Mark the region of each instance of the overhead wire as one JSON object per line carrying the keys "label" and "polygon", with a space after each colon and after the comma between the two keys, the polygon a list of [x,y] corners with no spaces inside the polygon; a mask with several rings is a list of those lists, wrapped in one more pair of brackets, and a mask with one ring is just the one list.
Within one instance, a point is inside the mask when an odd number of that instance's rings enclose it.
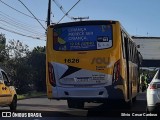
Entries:
{"label": "overhead wire", "polygon": [[[40,21],[45,21],[43,20],[37,19],[37,17],[33,14],[25,4],[20,0],[18,0],[30,13],[30,15],[31,13],[33,17],[30,16],[18,10],[7,4],[1,0],[0,1],[1,2],[12,9],[22,14],[35,19],[36,20],[38,20],[37,21],[41,26],[41,28],[42,26],[45,31],[47,29],[42,25]],[[61,22],[64,18],[66,16],[73,20],[73,16],[72,18],[69,14],[69,12],[81,1],[79,0],[73,5],[73,7],[71,7],[68,11],[67,13],[60,4],[55,0],[53,0],[58,7],[59,5],[59,7],[64,14],[64,16],[59,20],[57,24]],[[0,29],[2,29],[6,31],[14,33],[20,35],[27,37],[29,37],[35,39],[39,39],[41,38],[30,35],[26,35],[20,32],[15,32],[17,31],[6,28],[0,26]],[[5,19],[1,19],[0,18],[1,22],[8,23],[6,24],[11,25],[10,21],[11,23],[11,21]],[[21,29],[19,25],[18,24],[17,22],[16,25],[12,25],[12,26],[17,27]],[[28,31],[26,32],[30,32],[32,31],[26,30],[24,27],[23,30]],[[19,29],[18,31],[20,31]]]}
{"label": "overhead wire", "polygon": [[42,27],[45,31],[46,29],[40,22],[36,17],[29,9],[21,0],[17,0],[28,10],[37,21]]}
{"label": "overhead wire", "polygon": [[36,28],[40,29],[40,26],[30,25],[27,23],[23,21],[25,20],[21,21],[19,20],[1,11],[0,10],[0,15],[12,21],[14,21],[14,22],[23,26],[25,26],[29,28],[33,28],[31,29]]}
{"label": "overhead wire", "polygon": [[10,26],[7,24],[5,24],[0,21],[0,26],[1,24],[0,29],[13,33],[23,36],[28,37],[35,39],[43,40],[47,37],[41,35],[37,35],[29,33],[29,34],[25,32],[15,28],[15,27]]}
{"label": "overhead wire", "polygon": [[[32,35],[34,37],[38,37],[36,38],[40,37],[39,38],[45,37],[45,36],[41,34],[40,36],[40,34],[32,33],[32,31],[25,31],[27,30],[23,31],[25,30],[20,30],[20,29],[14,26],[9,26],[11,25],[6,22],[7,21],[0,20],[1,27],[2,25],[4,29],[9,29],[8,28],[12,31],[16,31],[20,33],[24,34],[24,33],[28,35],[30,34],[30,37]],[[6,23],[8,24],[5,24]],[[4,27],[5,25],[5,28]]]}
{"label": "overhead wire", "polygon": [[[12,9],[15,10],[15,11],[20,13],[28,17],[35,19],[35,18],[31,16],[20,11],[11,6],[4,2],[5,1],[0,0],[0,2]],[[45,21],[47,20],[37,19],[41,21]]]}
{"label": "overhead wire", "polygon": [[14,18],[9,16],[6,14],[4,14],[1,10],[0,12],[0,22],[1,22],[0,26],[4,25],[3,26],[3,28],[8,30],[15,31],[19,32],[19,33],[28,35],[29,34],[31,36],[38,38],[43,38],[43,40],[46,36],[45,33],[42,33],[35,30],[34,27],[29,26],[25,26],[28,24],[22,23],[21,22],[21,21],[14,20]]}
{"label": "overhead wire", "polygon": [[64,9],[62,5],[60,5],[60,2],[59,4],[57,0],[53,0],[53,1],[56,5],[58,8],[59,6],[59,8],[63,13],[64,14],[69,18],[72,20],[73,20],[73,17],[68,14]]}
{"label": "overhead wire", "polygon": [[8,18],[2,14],[0,12],[0,17],[1,15],[0,20],[0,21],[8,24],[17,28],[27,31],[31,33],[40,34],[44,34],[40,32],[35,30],[33,27],[26,26],[16,22],[17,21],[11,20],[13,19]]}
{"label": "overhead wire", "polygon": [[81,0],[79,0],[66,12],[63,8],[57,1],[53,0],[53,3],[54,1],[56,5],[61,9],[64,14],[64,15],[57,23],[57,24],[61,22],[64,18],[66,16],[72,19],[74,18],[70,16],[69,13]]}
{"label": "overhead wire", "polygon": [[[25,32],[21,30],[16,28],[13,26],[11,26],[2,22],[1,20],[0,22],[1,26],[0,27],[3,27],[1,28],[13,31],[24,34],[29,35],[28,32]],[[30,36],[36,37],[35,36],[30,34]]]}
{"label": "overhead wire", "polygon": [[34,39],[43,40],[43,39],[36,37],[35,37],[28,35],[23,34],[12,30],[10,30],[6,28],[0,27],[0,29],[13,33],[23,36],[33,38]]}
{"label": "overhead wire", "polygon": [[[12,17],[8,15],[1,11],[0,12],[0,29],[16,34],[23,36],[28,37],[35,39],[41,40],[45,40],[46,36],[44,32],[44,34],[39,32],[34,29],[35,27],[27,25],[26,23],[21,23],[23,22],[19,21]],[[35,17],[32,17],[18,10],[7,4],[1,0],[0,1],[0,2],[4,4],[14,10],[18,12],[31,18],[33,18],[37,20],[39,23],[39,20],[41,21],[45,21],[44,20],[37,19],[33,14],[27,7],[26,9]],[[20,2],[22,3],[21,0]],[[26,7],[24,4],[23,5]],[[43,26],[41,23],[40,24]],[[43,28],[46,30],[44,27]]]}
{"label": "overhead wire", "polygon": [[11,22],[8,20],[6,20],[2,18],[0,18],[0,21],[8,24],[9,25],[13,26],[20,29],[33,33],[37,34],[41,34],[43,33],[39,33],[32,30],[32,32],[30,29],[26,28],[23,26],[21,26],[13,22]]}

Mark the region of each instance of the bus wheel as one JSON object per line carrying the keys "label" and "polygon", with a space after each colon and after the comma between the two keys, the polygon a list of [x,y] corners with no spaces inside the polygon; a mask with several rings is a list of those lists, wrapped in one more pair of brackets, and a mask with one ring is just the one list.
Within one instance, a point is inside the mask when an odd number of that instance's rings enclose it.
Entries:
{"label": "bus wheel", "polygon": [[131,109],[133,104],[132,98],[130,101],[126,102],[125,101],[125,106],[127,109]]}
{"label": "bus wheel", "polygon": [[135,102],[136,102],[137,99],[136,96],[132,99],[133,104]]}
{"label": "bus wheel", "polygon": [[68,106],[68,108],[76,108],[83,109],[84,107],[84,102],[83,101],[71,100],[67,100]]}

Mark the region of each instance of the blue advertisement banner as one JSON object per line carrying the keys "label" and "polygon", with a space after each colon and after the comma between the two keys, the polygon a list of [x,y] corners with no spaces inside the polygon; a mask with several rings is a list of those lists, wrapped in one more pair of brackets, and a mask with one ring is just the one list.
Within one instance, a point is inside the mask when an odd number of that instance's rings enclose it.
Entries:
{"label": "blue advertisement banner", "polygon": [[67,27],[54,29],[54,49],[57,50],[72,51],[87,50],[91,50],[104,49],[112,47],[112,26],[110,25],[91,25],[89,26],[81,26]]}

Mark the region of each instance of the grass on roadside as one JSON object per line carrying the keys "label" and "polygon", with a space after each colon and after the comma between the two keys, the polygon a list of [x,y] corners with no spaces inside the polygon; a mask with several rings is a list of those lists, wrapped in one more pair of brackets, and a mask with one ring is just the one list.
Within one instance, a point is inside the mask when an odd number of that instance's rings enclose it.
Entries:
{"label": "grass on roadside", "polygon": [[42,96],[46,95],[46,93],[38,92],[30,92],[30,93],[19,95],[17,95],[18,100],[29,98]]}

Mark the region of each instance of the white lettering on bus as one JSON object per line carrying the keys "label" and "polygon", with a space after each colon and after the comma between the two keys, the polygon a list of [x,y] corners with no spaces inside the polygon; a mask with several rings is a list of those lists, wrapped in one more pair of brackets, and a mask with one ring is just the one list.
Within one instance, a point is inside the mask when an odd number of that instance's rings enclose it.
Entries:
{"label": "white lettering on bus", "polygon": [[82,41],[88,39],[84,36],[78,36],[76,37],[69,37],[68,40],[81,40]]}
{"label": "white lettering on bus", "polygon": [[84,35],[84,32],[72,32],[68,33],[68,36],[80,36]]}
{"label": "white lettering on bus", "polygon": [[86,28],[70,28],[69,27],[68,32],[75,32],[82,31],[86,31]]}

